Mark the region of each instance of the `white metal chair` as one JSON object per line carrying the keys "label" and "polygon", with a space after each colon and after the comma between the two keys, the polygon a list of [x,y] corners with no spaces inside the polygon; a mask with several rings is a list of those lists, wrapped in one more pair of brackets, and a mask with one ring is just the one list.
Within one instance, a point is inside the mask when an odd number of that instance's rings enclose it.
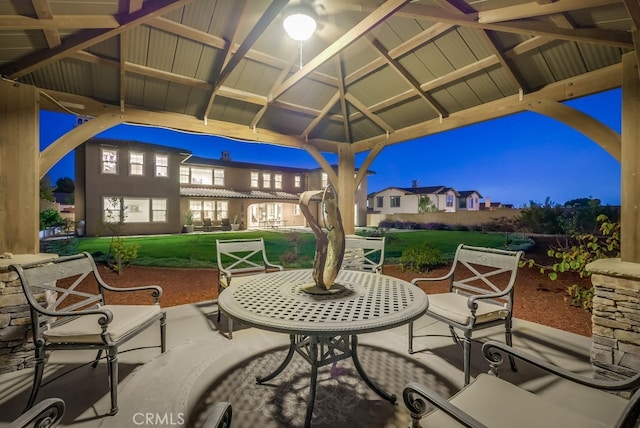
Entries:
{"label": "white metal chair", "polygon": [[382,273],[384,259],[385,245],[385,237],[364,237],[352,235],[345,237],[345,251],[342,264],[342,268],[348,270],[354,270],[367,271],[377,273]]}
{"label": "white metal chair", "polygon": [[[512,342],[511,332],[512,324],[513,292],[519,262],[523,254],[523,251],[510,251],[480,247],[474,247],[461,244],[457,248],[451,269],[445,276],[434,278],[416,278],[412,280],[413,285],[422,282],[449,281],[449,291],[445,293],[429,294],[429,308],[425,314],[447,324],[455,343],[461,342],[454,329],[460,329],[465,333],[462,340],[464,368],[464,385],[468,384],[470,380],[471,340],[473,331],[501,324],[505,325],[505,341],[510,346]],[[409,353],[413,353],[413,321],[409,325]],[[516,370],[514,358],[510,357],[512,369]]]}
{"label": "white metal chair", "polygon": [[[283,266],[272,263],[268,261],[263,238],[256,238],[254,239],[244,239],[216,240],[216,251],[218,270],[218,293],[220,293],[234,282],[245,279],[249,276],[267,272],[270,270],[284,270]],[[229,338],[232,338],[233,322],[229,318],[228,323]],[[218,322],[220,322],[222,312],[218,311]]]}
{"label": "white metal chair", "polygon": [[[437,391],[417,382],[408,383],[403,390],[403,400],[411,414],[413,428],[424,427],[471,427],[475,428],[514,427],[524,426],[529,427],[602,428],[607,427],[626,428],[637,427],[640,414],[640,373],[623,380],[605,380],[574,373],[552,364],[545,360],[496,341],[489,341],[483,344],[482,351],[491,368],[489,374],[481,373],[468,385],[451,397],[444,397]],[[498,377],[498,368],[506,355],[517,358],[543,371],[550,379],[540,388],[531,389],[524,386],[519,386]],[[535,392],[563,379],[572,382],[571,391],[576,395],[565,400],[549,398]],[[582,410],[592,400],[601,400],[613,409],[610,413],[604,412],[588,415]],[[587,393],[587,388],[591,388],[589,401],[584,401],[581,407],[572,405],[572,400]],[[613,395],[613,391],[629,391],[633,394],[629,400]]]}
{"label": "white metal chair", "polygon": [[[166,351],[166,315],[158,303],[163,291],[156,285],[122,288],[111,287],[104,282],[91,255],[85,252],[81,254],[25,264],[14,264],[9,267],[18,273],[31,315],[36,364],[32,389],[27,408],[32,408],[40,388],[48,350],[99,350],[93,364],[95,368],[102,355],[106,351],[111,399],[110,415],[117,413],[118,359],[118,347],[158,321],[160,326],[160,341],[161,353]],[[132,291],[149,291],[150,305],[108,305],[105,296],[106,292],[127,292]]]}

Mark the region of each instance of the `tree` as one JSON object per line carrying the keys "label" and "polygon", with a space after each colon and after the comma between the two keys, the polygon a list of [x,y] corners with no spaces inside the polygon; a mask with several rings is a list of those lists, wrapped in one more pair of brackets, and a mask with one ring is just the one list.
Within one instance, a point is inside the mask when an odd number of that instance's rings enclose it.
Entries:
{"label": "tree", "polygon": [[418,213],[436,212],[437,210],[436,206],[430,198],[430,197],[426,195],[422,195],[419,197],[418,208]]}
{"label": "tree", "polygon": [[39,189],[39,198],[45,200],[55,202],[55,198],[53,193],[54,187],[51,183],[51,179],[47,174],[40,180]]}
{"label": "tree", "polygon": [[59,193],[66,193],[73,194],[74,192],[75,187],[73,179],[69,177],[60,177],[56,182],[56,189],[55,191]]}

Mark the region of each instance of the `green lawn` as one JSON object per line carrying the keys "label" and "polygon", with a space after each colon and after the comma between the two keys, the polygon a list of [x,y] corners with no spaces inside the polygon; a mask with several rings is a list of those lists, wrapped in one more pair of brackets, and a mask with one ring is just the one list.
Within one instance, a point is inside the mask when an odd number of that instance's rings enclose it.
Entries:
{"label": "green lawn", "polygon": [[[287,233],[263,231],[243,231],[237,232],[202,233],[124,238],[126,244],[138,244],[138,257],[130,262],[136,265],[178,267],[216,267],[215,239],[253,238],[264,237],[266,249],[270,261],[292,267],[311,267],[315,248],[315,236],[310,232]],[[470,245],[498,248],[510,248],[519,247],[531,242],[525,238],[516,238],[509,236],[509,247],[504,246],[508,238],[503,234],[466,231],[420,231],[386,232],[385,255],[385,264],[395,264],[405,248],[420,247],[426,244],[441,250],[445,257],[452,258],[456,248],[461,242]],[[109,252],[111,237],[86,237],[77,239],[76,252],[88,251],[99,259]],[[282,256],[294,250],[294,235],[297,236],[299,257],[296,262],[283,262]]]}

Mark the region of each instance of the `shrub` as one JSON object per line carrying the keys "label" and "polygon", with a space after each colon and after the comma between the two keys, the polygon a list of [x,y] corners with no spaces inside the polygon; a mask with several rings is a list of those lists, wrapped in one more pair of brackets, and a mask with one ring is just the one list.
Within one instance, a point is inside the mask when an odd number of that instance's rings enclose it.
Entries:
{"label": "shrub", "polygon": [[[570,236],[570,240],[567,245],[549,249],[548,256],[558,260],[550,266],[541,265],[537,263],[533,259],[522,261],[520,266],[539,267],[541,273],[549,272],[548,275],[551,280],[556,280],[563,272],[577,272],[581,278],[589,277],[592,273],[585,267],[591,262],[603,258],[619,257],[620,247],[620,221],[612,222],[606,215],[602,214],[595,219],[599,224],[600,236],[586,233],[575,233]],[[587,289],[575,284],[567,288],[570,303],[581,307],[586,311],[592,311],[593,287]]]}
{"label": "shrub", "polygon": [[420,248],[410,247],[404,250],[403,251],[400,260],[399,267],[401,271],[411,271],[417,273],[426,272],[433,268],[445,265],[447,261],[440,250],[432,247],[427,244]]}
{"label": "shrub", "polygon": [[54,227],[61,226],[65,225],[65,221],[62,218],[57,210],[51,209],[47,209],[39,213],[39,218],[40,226],[40,230],[44,230],[49,227]]}

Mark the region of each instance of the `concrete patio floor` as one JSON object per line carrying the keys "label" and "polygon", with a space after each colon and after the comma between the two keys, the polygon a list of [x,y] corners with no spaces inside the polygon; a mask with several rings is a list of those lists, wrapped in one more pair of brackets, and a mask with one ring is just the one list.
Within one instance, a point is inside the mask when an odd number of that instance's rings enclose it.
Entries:
{"label": "concrete patio floor", "polygon": [[[232,341],[222,334],[216,321],[217,305],[211,301],[168,308],[168,352],[159,354],[157,329],[151,328],[130,343],[120,355],[119,412],[114,416],[105,416],[110,409],[105,361],[93,369],[87,363],[95,356],[93,352],[63,351],[53,352],[45,374],[45,381],[56,378],[41,389],[38,401],[48,397],[60,397],[67,403],[62,425],[73,427],[198,426],[208,405],[217,401],[230,401],[234,407],[233,426],[242,428],[258,424],[264,427],[301,426],[308,389],[309,366],[301,358],[291,365],[290,373],[281,374],[266,385],[255,385],[255,373],[267,373],[284,357],[289,340],[286,335],[237,326]],[[341,361],[336,370],[322,367],[312,426],[408,426],[409,414],[402,401],[402,387],[409,381],[425,382],[449,395],[461,389],[463,381],[461,348],[450,339],[446,326],[423,316],[415,325],[414,355],[407,354],[407,326],[359,337],[361,362],[371,377],[384,389],[398,396],[398,404],[394,406],[377,396],[356,376],[350,376],[349,360]],[[522,320],[514,320],[514,345],[567,369],[591,376],[589,357],[591,339]],[[560,401],[596,418],[618,413],[622,399],[612,396],[611,401],[594,399],[587,390],[547,376],[520,363],[518,372],[511,372],[506,363],[501,375],[554,401]],[[27,400],[32,380],[32,369],[27,369],[0,376],[0,427],[6,426],[19,415]],[[474,343],[471,376],[489,369],[479,350],[480,343]],[[474,338],[479,342],[491,338],[504,341],[502,329],[494,328],[479,332]],[[342,407],[351,409],[342,416],[337,415]],[[278,389],[284,384],[291,384],[289,389]],[[224,317],[220,328],[227,326]],[[78,368],[62,376],[73,367]]]}

